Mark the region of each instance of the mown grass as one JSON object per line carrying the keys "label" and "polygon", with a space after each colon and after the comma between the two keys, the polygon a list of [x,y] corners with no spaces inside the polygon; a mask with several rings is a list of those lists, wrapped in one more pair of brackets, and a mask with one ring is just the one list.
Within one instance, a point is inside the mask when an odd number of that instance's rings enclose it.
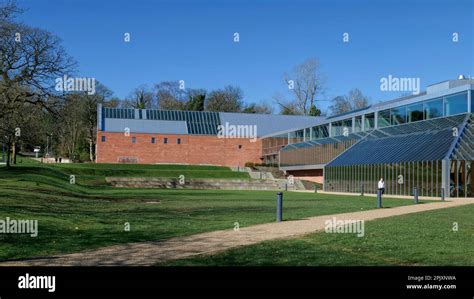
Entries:
{"label": "mown grass", "polygon": [[[236,221],[242,227],[275,221],[275,192],[271,191],[186,190],[179,190],[116,188],[101,184],[90,185],[91,177],[84,179],[83,174],[103,168],[108,171],[111,166],[97,165],[69,165],[49,166],[24,161],[21,165],[8,170],[4,167],[0,167],[0,219],[30,219],[39,221],[39,237],[33,238],[28,235],[10,234],[0,234],[0,259],[12,259],[43,256],[72,252],[123,243],[152,240],[157,240],[209,231],[233,228]],[[375,199],[371,197],[349,197],[308,193],[284,192],[284,216],[286,220],[299,219],[311,216],[372,209],[376,207]],[[386,198],[383,205],[388,208],[403,205],[412,204],[412,200],[390,199]],[[222,170],[205,166],[207,171],[194,166],[188,171],[218,172]],[[143,168],[133,165],[126,165],[126,171],[142,172]],[[167,170],[165,165],[145,166],[154,171]],[[76,184],[70,184],[68,176],[73,172],[76,176]],[[100,180],[104,173],[94,173],[93,180]],[[170,168],[186,171],[184,166],[173,165]],[[125,223],[129,223],[131,231],[124,231]]]}
{"label": "mown grass", "polygon": [[[334,234],[322,232],[295,239],[265,242],[255,245],[235,249],[211,256],[204,256],[173,261],[159,265],[178,266],[388,266],[392,265],[411,266],[419,265],[430,266],[474,266],[474,223],[473,219],[474,211],[474,205],[458,207],[419,213],[365,222],[365,237],[358,237],[354,234]],[[457,223],[458,230],[454,231]]]}

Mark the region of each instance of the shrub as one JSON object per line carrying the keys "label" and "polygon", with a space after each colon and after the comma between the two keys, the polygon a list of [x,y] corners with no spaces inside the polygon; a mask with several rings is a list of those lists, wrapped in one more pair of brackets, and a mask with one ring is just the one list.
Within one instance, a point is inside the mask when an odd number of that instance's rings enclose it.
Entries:
{"label": "shrub", "polygon": [[251,162],[246,162],[245,165],[245,167],[248,167],[254,169],[255,167],[255,163]]}

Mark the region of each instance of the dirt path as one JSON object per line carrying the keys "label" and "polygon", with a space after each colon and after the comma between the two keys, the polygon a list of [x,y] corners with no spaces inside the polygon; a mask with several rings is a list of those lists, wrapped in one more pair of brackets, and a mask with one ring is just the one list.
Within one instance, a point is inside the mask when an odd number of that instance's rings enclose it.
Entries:
{"label": "dirt path", "polygon": [[217,231],[193,235],[185,237],[178,237],[162,241],[133,243],[106,247],[95,250],[44,258],[4,262],[0,266],[149,266],[161,261],[184,258],[196,255],[213,253],[240,246],[249,245],[269,240],[288,238],[325,230],[325,221],[335,217],[339,220],[370,220],[458,206],[474,204],[474,200],[467,200],[463,199],[444,202],[439,202],[389,208],[312,217],[300,220],[264,224],[243,228],[238,231],[230,230]]}

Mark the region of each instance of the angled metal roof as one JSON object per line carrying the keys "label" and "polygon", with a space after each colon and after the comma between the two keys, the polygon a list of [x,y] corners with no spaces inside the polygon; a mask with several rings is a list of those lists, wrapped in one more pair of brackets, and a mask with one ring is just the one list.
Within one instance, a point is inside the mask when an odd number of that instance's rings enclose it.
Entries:
{"label": "angled metal roof", "polygon": [[205,135],[218,135],[218,126],[222,125],[243,126],[251,126],[256,129],[256,136],[259,137],[276,133],[282,131],[290,131],[317,125],[324,121],[324,117],[286,115],[234,113],[199,111],[164,110],[150,109],[133,109],[111,108],[103,107],[99,104],[98,109],[98,126],[102,131],[119,132],[123,132],[124,128],[128,128],[135,133],[157,133]]}
{"label": "angled metal roof", "polygon": [[231,125],[255,125],[257,129],[257,136],[259,137],[279,132],[309,127],[320,124],[324,121],[324,117],[305,116],[287,115],[265,114],[230,113],[226,112],[219,112],[220,118],[223,125],[227,122]]}
{"label": "angled metal roof", "polygon": [[459,134],[459,138],[454,145],[452,150],[449,154],[449,160],[459,160],[474,161],[474,114],[471,114],[471,118],[467,120],[466,125]]}
{"label": "angled metal roof", "polygon": [[443,160],[452,150],[453,143],[459,138],[453,132],[454,126],[460,130],[465,124],[470,114],[457,115],[457,116],[428,120],[382,129],[375,130],[364,138],[330,162],[327,167],[358,165],[369,164],[378,164],[422,161]]}

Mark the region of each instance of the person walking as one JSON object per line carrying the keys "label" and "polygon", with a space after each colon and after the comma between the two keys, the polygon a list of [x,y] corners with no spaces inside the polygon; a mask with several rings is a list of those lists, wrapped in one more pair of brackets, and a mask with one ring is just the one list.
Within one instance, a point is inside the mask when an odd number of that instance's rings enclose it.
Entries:
{"label": "person walking", "polygon": [[380,178],[379,182],[378,183],[378,188],[381,192],[381,194],[384,194],[385,188],[385,183],[383,178]]}

